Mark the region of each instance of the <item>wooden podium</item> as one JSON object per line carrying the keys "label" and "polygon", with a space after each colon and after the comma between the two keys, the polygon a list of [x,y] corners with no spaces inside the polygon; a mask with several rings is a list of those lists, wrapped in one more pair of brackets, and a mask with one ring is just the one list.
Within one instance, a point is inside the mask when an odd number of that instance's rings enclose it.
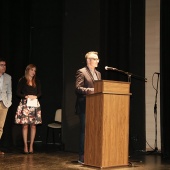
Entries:
{"label": "wooden podium", "polygon": [[129,129],[129,111],[130,105],[129,107],[130,101],[130,82],[113,81],[103,80],[95,81],[94,88],[94,94],[88,95],[86,97],[86,119],[85,132],[84,165],[85,165],[103,168],[107,167],[120,166],[126,166],[128,165]]}

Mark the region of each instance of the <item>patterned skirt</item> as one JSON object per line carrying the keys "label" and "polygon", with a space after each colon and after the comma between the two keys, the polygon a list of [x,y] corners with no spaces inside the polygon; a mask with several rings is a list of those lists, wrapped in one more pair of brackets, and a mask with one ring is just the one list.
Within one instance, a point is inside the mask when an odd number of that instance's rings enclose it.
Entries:
{"label": "patterned skirt", "polygon": [[27,106],[27,99],[21,99],[21,100],[17,108],[16,114],[15,117],[15,123],[18,124],[42,124],[41,112],[41,108],[39,102],[38,103],[37,107]]}

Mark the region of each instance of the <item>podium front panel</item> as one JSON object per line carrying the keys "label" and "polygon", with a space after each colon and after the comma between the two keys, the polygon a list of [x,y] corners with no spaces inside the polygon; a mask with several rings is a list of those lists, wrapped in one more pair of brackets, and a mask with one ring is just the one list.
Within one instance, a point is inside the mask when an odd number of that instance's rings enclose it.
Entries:
{"label": "podium front panel", "polygon": [[101,93],[95,93],[97,94],[88,95],[86,98],[86,117],[85,140],[85,148],[84,161],[85,165],[88,165],[98,167],[104,167],[121,166],[128,165],[128,156],[129,134],[129,104],[130,96],[126,94],[122,95],[117,94]]}

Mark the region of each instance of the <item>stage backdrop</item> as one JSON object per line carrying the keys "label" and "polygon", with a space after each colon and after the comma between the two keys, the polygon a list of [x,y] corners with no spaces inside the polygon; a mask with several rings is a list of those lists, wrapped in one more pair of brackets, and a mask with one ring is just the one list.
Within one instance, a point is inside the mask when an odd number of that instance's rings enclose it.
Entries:
{"label": "stage backdrop", "polygon": [[[66,151],[70,151],[77,152],[79,139],[79,121],[74,112],[75,100],[75,76],[76,70],[86,65],[84,58],[85,53],[92,50],[99,52],[100,63],[98,69],[102,74],[102,79],[127,81],[127,76],[118,72],[107,71],[103,68],[107,65],[123,70],[145,78],[145,5],[144,0],[139,1],[133,0],[118,0],[114,1],[104,0],[85,1],[73,0],[58,1],[52,0],[48,2],[44,0],[38,1],[20,0],[14,1],[7,1],[3,0],[0,5],[1,13],[0,19],[2,26],[0,29],[0,55],[8,57],[7,72],[11,74],[13,78],[13,104],[8,113],[3,136],[2,145],[18,145],[22,143],[21,126],[14,125],[14,115],[19,101],[15,94],[18,80],[24,73],[26,65],[34,62],[37,66],[37,74],[42,84],[42,96],[40,101],[42,108],[43,124],[37,127],[36,141],[45,142],[46,136],[47,124],[54,119],[55,110],[58,108],[63,108],[63,139]],[[131,93],[132,91],[130,110],[130,150],[133,151],[145,149],[145,82],[133,76],[131,78]]]}
{"label": "stage backdrop", "polygon": [[[120,73],[121,72],[105,71],[105,66],[117,67],[118,69],[126,71],[138,76],[145,77],[145,0],[138,2],[134,0],[123,1],[125,0],[113,1],[104,0],[100,1],[97,0],[93,1],[87,0],[82,2],[75,0],[73,2],[65,1],[64,32],[63,46],[64,54],[63,52],[64,61],[63,59],[64,67],[64,86],[63,107],[64,111],[63,120],[64,120],[63,139],[66,151],[78,151],[79,137],[79,121],[78,116],[74,114],[75,99],[76,101],[75,90],[75,76],[76,70],[86,65],[84,58],[86,52],[93,50],[99,52],[100,63],[98,69],[102,74],[102,79],[128,81],[128,76]],[[145,82],[143,79],[139,79],[132,75],[131,80],[131,93],[132,91],[130,110],[130,134],[129,138],[130,142],[130,151],[132,152],[138,150],[145,150]]]}
{"label": "stage backdrop", "polygon": [[[12,78],[13,96],[13,103],[8,112],[1,143],[3,146],[22,145],[22,136],[21,125],[14,125],[14,118],[16,110],[20,100],[16,97],[16,89],[19,78],[24,75],[25,68],[28,64],[33,63],[37,66],[37,77],[40,79],[42,87],[42,96],[40,100],[43,123],[37,126],[37,132],[35,141],[46,143],[46,138],[47,124],[54,120],[55,110],[62,107],[63,81],[63,65],[62,44],[63,2],[62,0],[51,0],[48,4],[46,0],[38,1],[21,0],[9,1],[2,0],[0,7],[1,12],[0,19],[2,27],[0,29],[0,56],[7,57],[7,73],[11,74]],[[52,142],[52,135],[50,135],[49,142]]]}

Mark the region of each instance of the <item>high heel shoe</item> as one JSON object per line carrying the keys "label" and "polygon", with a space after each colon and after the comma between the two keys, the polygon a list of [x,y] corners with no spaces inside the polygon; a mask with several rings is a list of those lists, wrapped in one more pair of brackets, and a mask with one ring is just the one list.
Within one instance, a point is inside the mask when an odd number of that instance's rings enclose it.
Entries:
{"label": "high heel shoe", "polygon": [[29,154],[29,152],[25,152],[24,150],[23,154]]}
{"label": "high heel shoe", "polygon": [[34,153],[33,150],[28,152],[30,153],[28,154],[33,154]]}

